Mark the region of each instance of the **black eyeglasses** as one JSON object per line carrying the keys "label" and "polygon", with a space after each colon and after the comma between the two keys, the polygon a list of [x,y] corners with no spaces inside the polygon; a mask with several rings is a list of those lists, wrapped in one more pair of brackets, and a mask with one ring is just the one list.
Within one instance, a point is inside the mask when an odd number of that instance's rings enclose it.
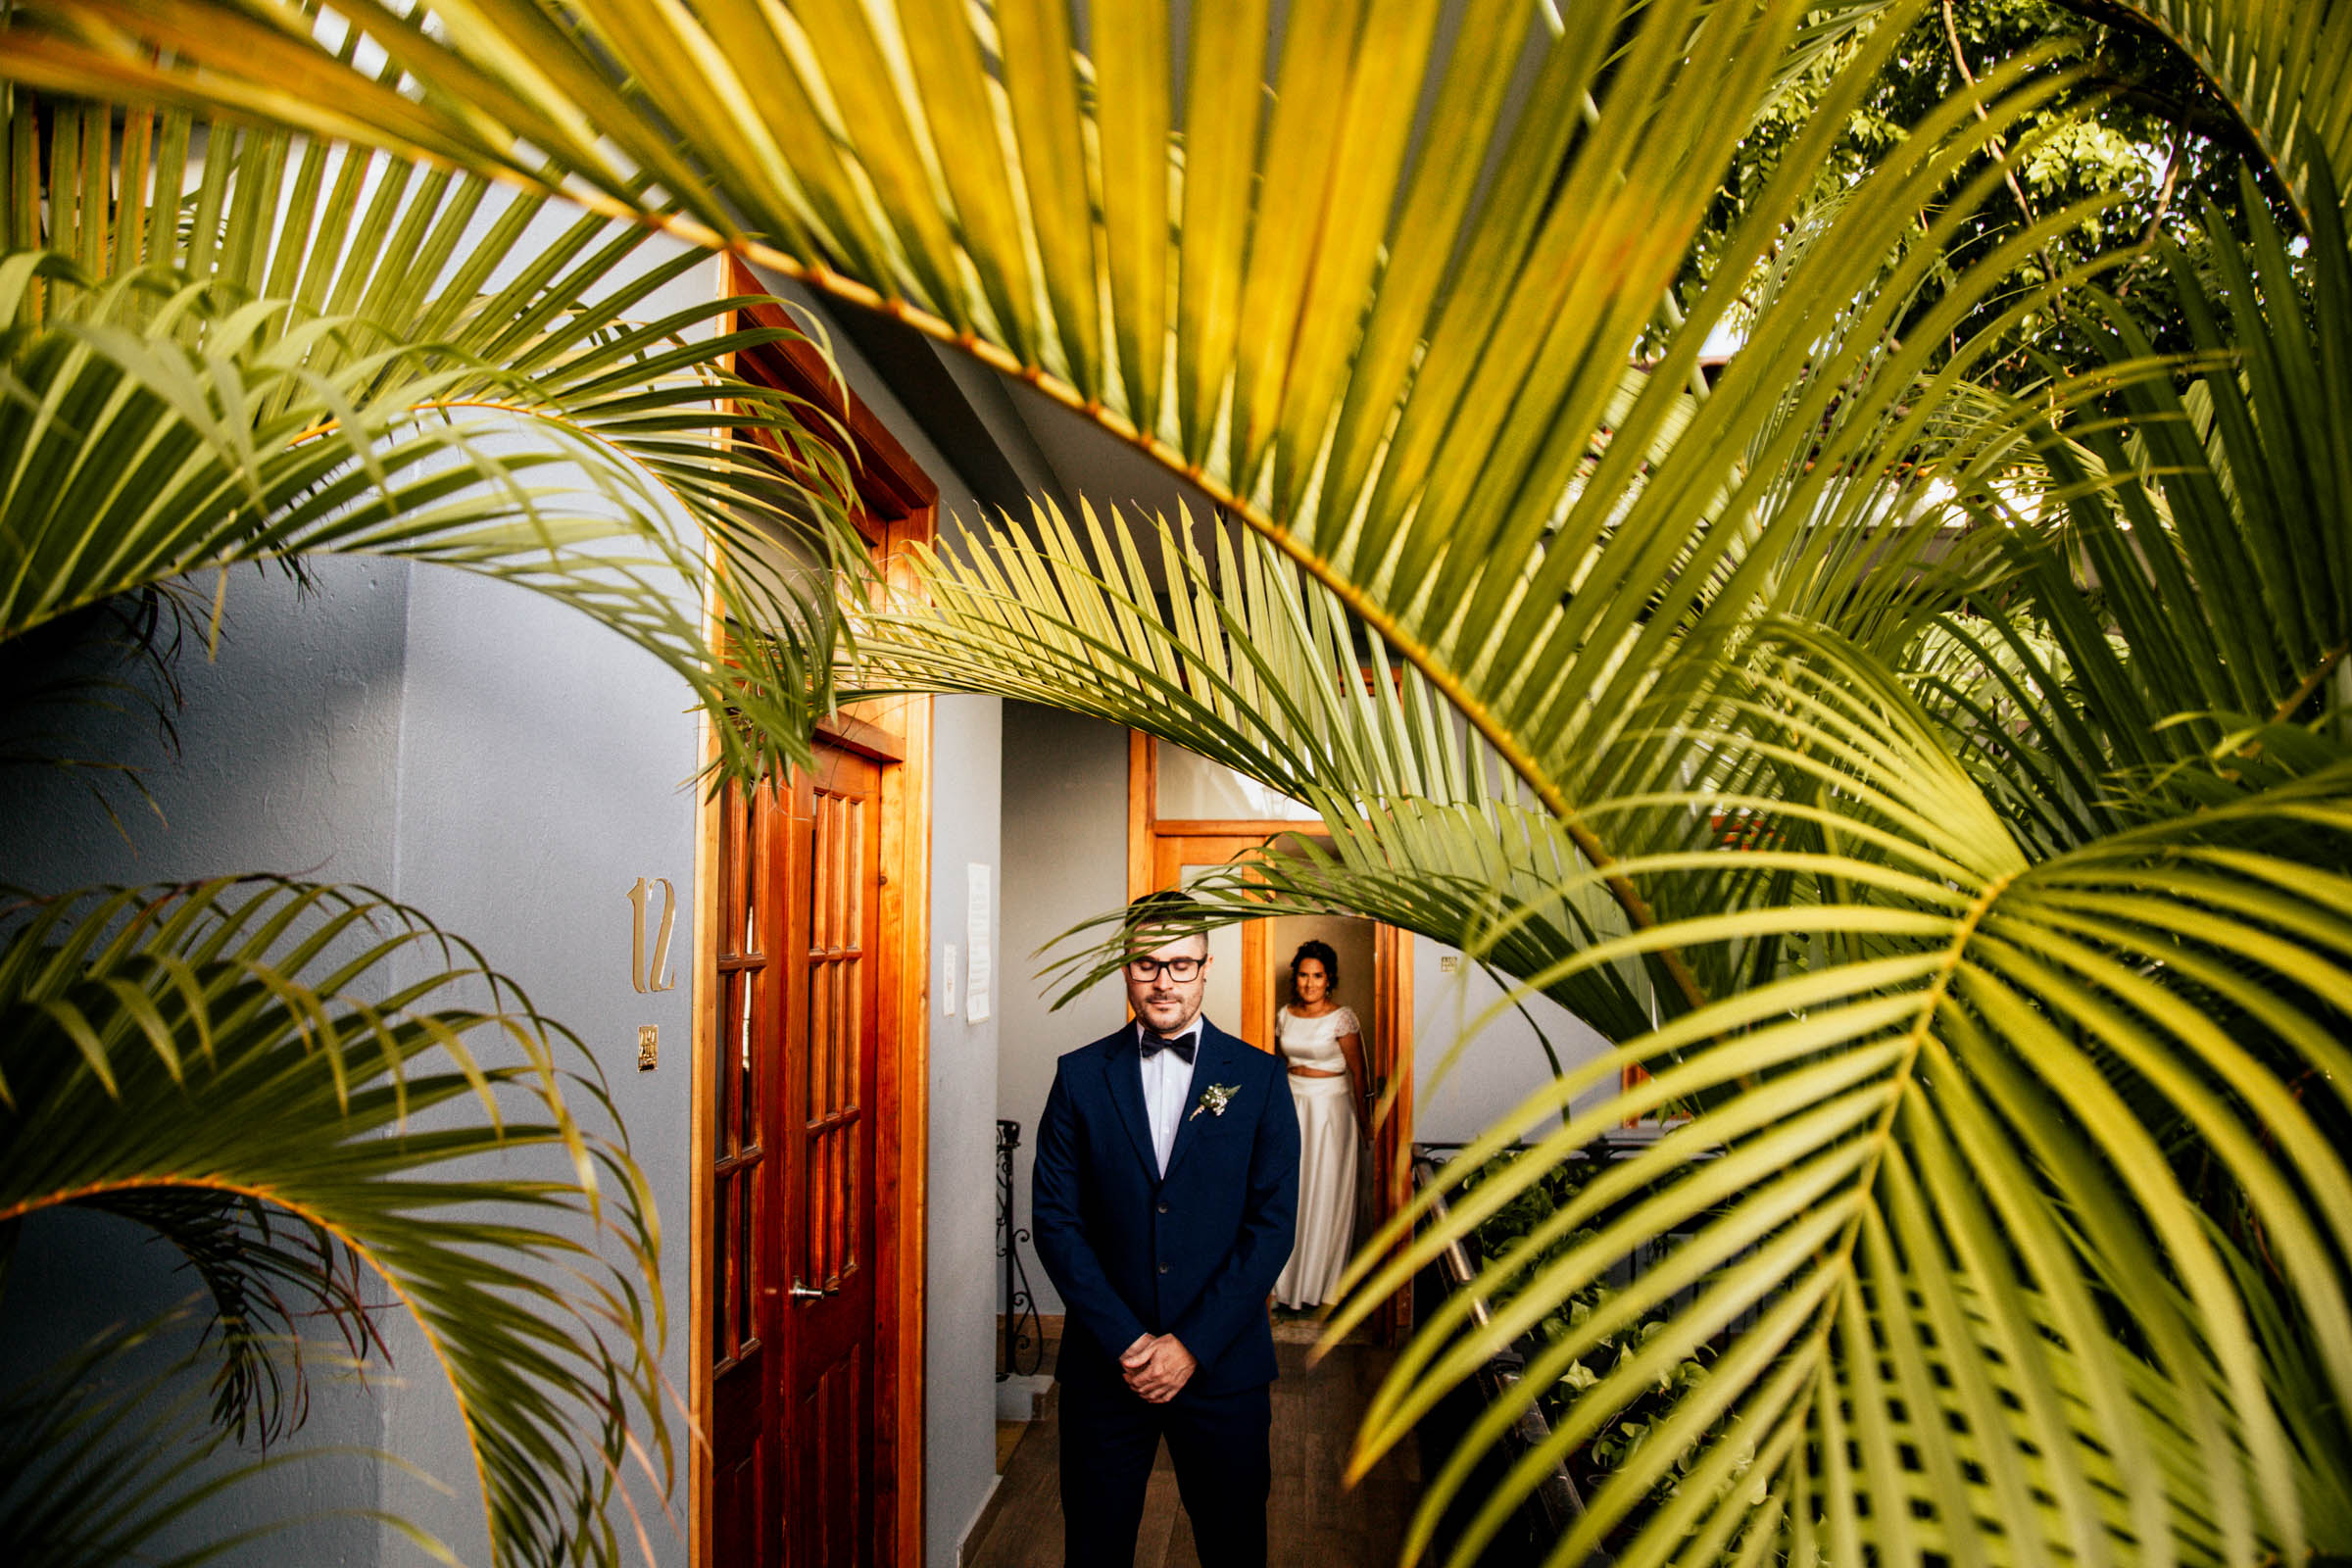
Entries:
{"label": "black eyeglasses", "polygon": [[1140,982],[1153,982],[1164,972],[1168,978],[1178,983],[1187,983],[1197,978],[1207,960],[1200,957],[1181,956],[1163,960],[1146,956],[1130,959],[1125,966],[1128,976]]}

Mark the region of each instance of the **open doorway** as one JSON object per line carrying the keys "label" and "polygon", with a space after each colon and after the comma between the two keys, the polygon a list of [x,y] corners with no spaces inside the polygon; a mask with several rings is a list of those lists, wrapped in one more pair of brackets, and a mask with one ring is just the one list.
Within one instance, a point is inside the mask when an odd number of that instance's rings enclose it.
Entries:
{"label": "open doorway", "polygon": [[[1362,1048],[1377,1104],[1368,1157],[1358,1163],[1355,1234],[1357,1246],[1399,1208],[1409,1194],[1413,1110],[1413,1035],[1410,934],[1369,919],[1342,916],[1276,915],[1210,932],[1211,979],[1202,1009],[1209,1017],[1260,1050],[1275,1051],[1275,1011],[1290,999],[1289,966],[1298,944],[1313,936],[1331,944],[1341,956],[1341,997],[1363,1025]],[[1320,821],[1297,815],[1300,808],[1174,747],[1164,748],[1173,788],[1161,790],[1163,748],[1138,733],[1130,743],[1129,895],[1181,887],[1246,855],[1280,849],[1284,837],[1319,837]],[[1395,1346],[1410,1326],[1409,1292],[1400,1292],[1377,1314],[1373,1329],[1382,1343]],[[1162,814],[1162,802],[1179,809],[1258,810],[1257,817]]]}

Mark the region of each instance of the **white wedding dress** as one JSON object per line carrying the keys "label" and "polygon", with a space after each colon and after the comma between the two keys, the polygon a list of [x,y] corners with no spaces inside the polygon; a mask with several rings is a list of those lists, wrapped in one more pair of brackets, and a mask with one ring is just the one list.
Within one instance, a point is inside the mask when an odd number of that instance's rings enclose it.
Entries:
{"label": "white wedding dress", "polygon": [[1350,1252],[1357,1199],[1358,1135],[1352,1101],[1359,1089],[1345,1070],[1347,1064],[1338,1043],[1344,1035],[1363,1033],[1353,1011],[1342,1006],[1319,1017],[1298,1017],[1287,1006],[1276,1013],[1278,1048],[1288,1063],[1340,1074],[1332,1077],[1290,1076],[1289,1080],[1301,1136],[1298,1210],[1294,1250],[1274,1289],[1279,1303],[1292,1308],[1321,1304],[1329,1300]]}

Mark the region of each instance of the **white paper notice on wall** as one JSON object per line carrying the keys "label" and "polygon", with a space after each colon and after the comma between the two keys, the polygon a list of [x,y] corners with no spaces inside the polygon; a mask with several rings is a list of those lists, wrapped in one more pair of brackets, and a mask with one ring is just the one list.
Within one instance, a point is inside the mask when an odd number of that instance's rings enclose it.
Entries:
{"label": "white paper notice on wall", "polygon": [[982,862],[967,863],[967,900],[965,1014],[968,1022],[982,1022],[991,1016],[990,998],[993,982],[991,866]]}
{"label": "white paper notice on wall", "polygon": [[956,1016],[957,1009],[957,997],[956,992],[959,950],[956,944],[946,944],[937,984],[942,1000],[942,1016]]}

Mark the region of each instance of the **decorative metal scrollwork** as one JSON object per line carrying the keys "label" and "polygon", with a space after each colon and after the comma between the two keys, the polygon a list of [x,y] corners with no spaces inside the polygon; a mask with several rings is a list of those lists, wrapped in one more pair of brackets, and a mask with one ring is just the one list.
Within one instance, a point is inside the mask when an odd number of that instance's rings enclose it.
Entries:
{"label": "decorative metal scrollwork", "polygon": [[1021,1244],[1031,1241],[1028,1229],[1014,1227],[1014,1154],[1020,1144],[1020,1122],[1002,1118],[997,1122],[998,1253],[1004,1260],[1004,1353],[997,1380],[1002,1383],[1011,1376],[1035,1374],[1042,1364],[1043,1347],[1040,1319],[1020,1254]]}

